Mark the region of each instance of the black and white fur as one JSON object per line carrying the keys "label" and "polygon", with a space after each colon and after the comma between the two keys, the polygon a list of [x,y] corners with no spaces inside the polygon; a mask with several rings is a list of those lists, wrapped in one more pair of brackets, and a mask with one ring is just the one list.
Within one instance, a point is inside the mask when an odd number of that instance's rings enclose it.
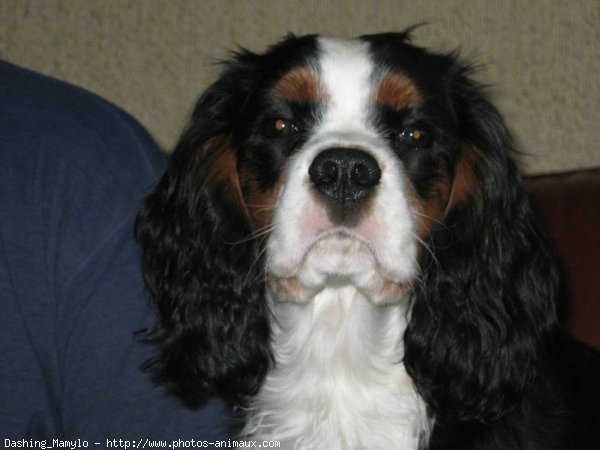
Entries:
{"label": "black and white fur", "polygon": [[222,75],[201,97],[163,177],[139,214],[135,232],[141,247],[144,277],[157,309],[158,323],[150,335],[160,344],[160,353],[148,365],[183,398],[197,402],[214,392],[236,406],[244,418],[243,437],[261,440],[279,440],[287,449],[512,449],[591,449],[598,436],[599,369],[596,353],[561,336],[556,313],[560,283],[552,254],[534,216],[511,157],[511,142],[500,116],[469,76],[471,70],[453,55],[437,55],[411,45],[406,34],[381,34],[348,39],[317,36],[289,37],[263,54],[240,51],[226,65]]}

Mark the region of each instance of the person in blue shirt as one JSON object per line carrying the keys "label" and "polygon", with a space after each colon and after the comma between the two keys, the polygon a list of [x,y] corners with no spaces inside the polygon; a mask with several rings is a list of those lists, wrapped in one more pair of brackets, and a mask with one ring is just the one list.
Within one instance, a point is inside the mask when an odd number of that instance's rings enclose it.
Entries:
{"label": "person in blue shirt", "polygon": [[218,400],[211,399],[199,407],[189,408],[139,368],[155,349],[135,337],[135,333],[154,324],[153,312],[141,279],[139,256],[132,229],[138,207],[163,170],[163,157],[143,127],[121,110],[87,91],[6,63],[0,61],[0,441],[30,439],[85,439],[94,442],[153,438],[211,440],[228,438],[229,410]]}

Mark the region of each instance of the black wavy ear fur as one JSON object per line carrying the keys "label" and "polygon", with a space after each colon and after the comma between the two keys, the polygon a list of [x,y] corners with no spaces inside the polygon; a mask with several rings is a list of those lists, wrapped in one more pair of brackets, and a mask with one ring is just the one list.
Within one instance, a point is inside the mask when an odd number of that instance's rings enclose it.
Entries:
{"label": "black wavy ear fur", "polygon": [[143,275],[158,315],[158,323],[149,333],[149,338],[158,343],[159,353],[145,365],[187,401],[195,403],[202,400],[206,394],[215,393],[234,403],[239,403],[257,391],[270,365],[268,312],[264,299],[264,283],[257,241],[247,239],[254,230],[247,218],[238,183],[235,151],[230,139],[234,118],[246,99],[252,84],[252,53],[239,53],[220,78],[199,100],[190,121],[170,159],[168,168],[154,191],[146,200],[137,218],[135,233],[141,250]]}
{"label": "black wavy ear fur", "polygon": [[511,409],[536,382],[536,373],[545,358],[545,346],[557,328],[556,307],[558,291],[558,277],[553,255],[544,233],[538,226],[511,155],[511,140],[500,115],[481,92],[481,88],[469,78],[469,70],[455,65],[456,73],[451,76],[452,102],[458,122],[462,155],[455,169],[452,202],[444,220],[444,227],[432,233],[430,245],[435,254],[423,263],[422,287],[415,287],[413,312],[405,336],[405,364],[439,424],[474,422],[486,423],[498,419]]}

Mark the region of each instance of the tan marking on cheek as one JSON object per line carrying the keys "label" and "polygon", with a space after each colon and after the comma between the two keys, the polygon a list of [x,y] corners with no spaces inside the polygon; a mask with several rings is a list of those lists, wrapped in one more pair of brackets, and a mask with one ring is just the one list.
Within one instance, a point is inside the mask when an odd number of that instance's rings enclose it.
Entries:
{"label": "tan marking on cheek", "polygon": [[479,149],[473,146],[465,146],[462,151],[460,158],[456,165],[452,185],[444,215],[445,217],[457,204],[465,202],[468,198],[481,199],[482,195],[481,186],[478,178],[477,173],[485,164],[485,157]]}
{"label": "tan marking on cheek", "polygon": [[242,198],[236,159],[235,154],[231,146],[227,136],[220,135],[212,138],[205,144],[203,167],[199,176],[206,174],[205,182],[210,183],[219,188],[226,200],[243,209],[245,208]]}
{"label": "tan marking on cheek", "polygon": [[[442,228],[445,218],[455,206],[470,199],[481,200],[482,192],[477,173],[485,163],[485,157],[477,147],[467,146],[463,150],[456,164],[453,175],[440,172],[437,178],[429,188],[426,198],[419,196],[410,182],[407,183],[407,193],[411,207],[415,216],[415,232],[418,238],[425,242],[429,241],[429,234],[437,228]],[[423,253],[424,249],[420,244],[419,255]]]}
{"label": "tan marking on cheek", "polygon": [[380,79],[375,89],[373,96],[373,101],[377,104],[388,106],[397,111],[416,105],[420,100],[420,96],[417,87],[410,78],[401,72],[398,72],[385,75]]}
{"label": "tan marking on cheek", "polygon": [[297,68],[284,75],[277,83],[274,88],[275,93],[281,97],[291,101],[303,102],[321,100],[325,99],[325,92],[317,74],[305,68]]}
{"label": "tan marking on cheek", "polygon": [[282,186],[285,175],[283,171],[280,175],[275,185],[265,190],[261,188],[259,182],[255,179],[251,170],[243,168],[240,172],[240,180],[242,191],[244,195],[245,202],[249,217],[254,224],[257,230],[266,230],[271,226],[275,208],[275,204]]}
{"label": "tan marking on cheek", "polygon": [[428,189],[427,198],[423,198],[419,196],[413,186],[409,182],[408,195],[410,204],[415,214],[415,231],[418,238],[427,241],[430,233],[433,229],[441,227],[448,199],[450,188],[450,178],[448,174],[444,173],[440,173],[437,178]]}

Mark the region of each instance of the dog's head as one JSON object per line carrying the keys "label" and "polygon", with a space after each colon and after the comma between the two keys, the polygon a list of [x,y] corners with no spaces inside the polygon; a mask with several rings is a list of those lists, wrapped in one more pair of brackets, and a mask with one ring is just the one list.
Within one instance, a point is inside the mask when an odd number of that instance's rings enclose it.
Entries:
{"label": "dog's head", "polygon": [[353,284],[376,304],[411,302],[411,317],[405,337],[405,364],[435,415],[459,419],[495,417],[531,382],[542,339],[554,326],[555,273],[539,234],[510,155],[510,141],[501,118],[469,76],[470,68],[451,55],[436,55],[409,44],[406,34],[379,34],[348,40],[320,36],[288,37],[262,55],[243,51],[227,62],[220,78],[201,96],[161,181],[140,212],[136,232],[142,250],[144,275],[160,316],[155,332],[162,343],[160,355],[152,362],[162,376],[187,396],[214,390],[234,402],[256,392],[271,364],[267,291],[278,301],[307,302],[327,284]]}

